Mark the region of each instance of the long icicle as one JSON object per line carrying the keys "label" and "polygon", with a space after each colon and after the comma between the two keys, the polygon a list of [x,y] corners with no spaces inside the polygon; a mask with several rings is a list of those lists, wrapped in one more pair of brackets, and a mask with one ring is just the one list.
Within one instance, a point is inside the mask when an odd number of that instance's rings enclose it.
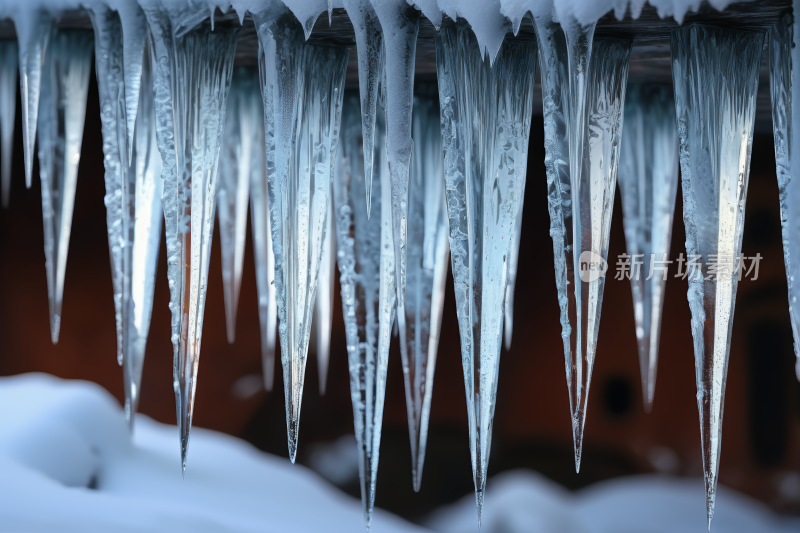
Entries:
{"label": "long icicle", "polygon": [[[795,108],[793,104],[797,94],[800,103],[800,81],[796,79],[800,72],[793,68],[796,63],[800,69],[800,48],[797,41],[800,37],[799,20],[794,18],[793,13],[787,14],[771,28],[770,35],[769,54],[773,127],[774,131],[776,164],[779,187],[784,256],[789,296],[789,308],[797,360],[795,369],[797,377],[800,381],[800,310],[798,301],[800,297],[800,211],[800,164],[797,160],[800,156],[800,135],[795,135],[794,126],[800,127],[800,104]],[[794,7],[799,5],[795,0]]]}
{"label": "long icicle", "polygon": [[383,31],[386,120],[387,127],[386,150],[391,178],[392,221],[395,252],[396,285],[399,308],[403,306],[405,289],[409,174],[412,154],[412,142],[411,135],[416,45],[419,28],[420,12],[404,0],[371,0]]}
{"label": "long icicle", "polygon": [[148,60],[145,71],[145,89],[141,93],[143,114],[136,123],[132,164],[128,164],[126,114],[124,81],[122,28],[118,14],[99,2],[89,9],[94,29],[96,66],[104,154],[108,240],[111,260],[117,333],[117,358],[123,369],[126,418],[131,429],[138,403],[144,357],[152,310],[156,268],[161,234],[162,212],[160,198],[162,191],[161,162],[156,150],[152,87]]}
{"label": "long icicle", "polygon": [[380,218],[370,220],[363,200],[367,186],[362,157],[363,142],[358,99],[352,95],[345,102],[342,123],[342,146],[339,153],[333,185],[337,227],[338,260],[350,375],[350,384],[359,461],[359,477],[365,525],[369,531],[374,506],[389,350],[396,303],[394,253],[392,244],[391,203],[388,164],[385,152],[385,123],[383,111],[379,108],[376,113],[375,148],[374,160],[377,180],[373,184],[372,210]]}
{"label": "long icicle", "polygon": [[619,170],[619,182],[623,212],[623,223],[629,260],[636,335],[638,347],[644,408],[647,413],[651,411],[654,397],[662,312],[672,229],[678,178],[678,140],[675,125],[674,98],[668,85],[634,85],[628,87],[625,105],[625,116]]}
{"label": "long icicle", "polygon": [[275,284],[283,369],[289,456],[293,463],[296,455],[300,413],[311,323],[321,258],[322,243],[325,237],[332,168],[335,160],[347,53],[346,49],[304,44],[302,28],[292,13],[277,1],[254,17],[259,43],[259,68],[264,109],[269,192],[269,210],[275,262]]}
{"label": "long icicle", "polygon": [[371,208],[375,126],[379,86],[384,71],[383,38],[380,22],[373,6],[370,0],[343,0],[344,6],[353,25],[357,47],[360,98],[362,118],[362,134],[364,151],[364,170],[366,185],[367,216],[370,216]]}
{"label": "long icicle", "polygon": [[680,157],[686,245],[690,264],[688,298],[692,316],[691,324],[695,351],[697,393],[709,531],[714,511],[720,448],[725,387],[738,277],[736,264],[740,257],[760,63],[764,33],[727,30],[694,24],[671,31],[671,52],[677,126],[680,143]]}
{"label": "long icicle", "polygon": [[51,13],[37,9],[28,9],[20,7],[13,18],[17,34],[19,47],[19,65],[24,157],[26,187],[30,189],[32,182],[32,174],[34,153],[40,104],[40,95],[45,57],[54,28],[54,18]]}
{"label": "long icicle", "polygon": [[213,32],[208,19],[192,29],[179,26],[182,13],[175,7],[172,12],[154,3],[144,8],[149,24],[149,44],[153,69],[158,146],[163,165],[163,206],[166,230],[174,359],[173,382],[180,439],[182,470],[185,474],[189,436],[191,427],[198,369],[210,252],[212,240],[217,187],[217,167],[226,107],[239,28],[217,28]]}
{"label": "long icicle", "polygon": [[532,108],[532,92],[536,55],[535,44],[505,40],[492,66],[480,52],[476,38],[467,23],[445,23],[436,36],[437,62],[445,179],[450,232],[450,245],[468,413],[471,455],[479,524],[485,490],[503,330],[503,305],[506,286],[507,264],[505,260],[514,234],[518,211],[522,208],[522,184],[525,179],[525,168],[517,163],[526,161]]}
{"label": "long icicle", "polygon": [[263,108],[260,99],[258,80],[254,71],[239,66],[234,71],[229,98],[220,157],[219,186],[217,201],[221,250],[223,288],[228,342],[233,344],[235,337],[236,317],[242,278],[250,182],[254,173],[260,175],[261,171],[258,153],[264,150],[257,131],[262,129]]}
{"label": "long icicle", "polygon": [[334,281],[336,266],[336,234],[333,216],[334,207],[333,202],[333,195],[331,190],[326,226],[328,229],[323,243],[318,285],[318,292],[315,304],[314,315],[312,322],[315,327],[315,348],[317,359],[319,387],[320,395],[324,395],[326,391],[326,386],[330,353],[332,319],[333,315]]}
{"label": "long icicle", "polygon": [[445,199],[445,187],[438,102],[435,96],[436,87],[419,88],[414,104],[413,130],[414,150],[410,179],[408,241],[407,288],[405,305],[398,314],[398,319],[412,460],[412,480],[414,491],[420,490],[426,447],[429,416],[444,299],[445,285],[449,263],[448,223]]}
{"label": "long icicle", "polygon": [[590,375],[586,368],[589,361],[580,321],[581,287],[578,281],[580,250],[579,238],[581,225],[577,193],[581,179],[586,131],[586,95],[595,24],[583,26],[573,19],[565,22],[563,27],[549,15],[533,17],[539,48],[539,64],[544,66],[541,74],[542,82],[545,146],[550,234],[553,240],[554,261],[565,359],[565,366],[570,402],[570,412],[573,434],[576,471],[579,471],[585,415],[586,389]]}
{"label": "long icicle", "polygon": [[57,343],[60,330],[64,283],[82,141],[91,66],[93,36],[91,31],[79,30],[60,30],[55,32],[52,41],[52,48],[48,51],[42,71],[41,95],[38,118],[40,175],[41,181],[45,255],[50,317],[51,338],[53,345]]}
{"label": "long icicle", "polygon": [[18,66],[18,49],[17,42],[13,40],[1,40],[0,45],[0,185],[3,208],[9,208],[10,192],[15,118],[16,114],[16,82]]}
{"label": "long icicle", "polygon": [[[511,349],[513,330],[514,299],[519,253],[519,248],[521,240],[522,216],[522,210],[520,210],[516,221],[515,228],[516,231],[510,248],[508,260],[508,269],[504,308],[504,346],[507,351]],[[523,183],[522,198],[524,199],[525,192]]]}
{"label": "long icicle", "polygon": [[250,202],[251,222],[257,289],[264,387],[268,392],[273,389],[275,362],[275,351],[277,343],[277,315],[276,292],[274,285],[275,273],[275,265],[270,224],[268,192],[267,163],[264,147],[264,116],[258,75],[258,71],[253,70],[248,73],[253,79],[253,84],[246,84],[247,90],[243,95],[247,102],[254,98],[257,103],[257,111],[252,116],[242,117],[245,121],[255,120],[258,126],[253,132],[254,140],[251,146],[251,157],[253,162],[250,168]]}

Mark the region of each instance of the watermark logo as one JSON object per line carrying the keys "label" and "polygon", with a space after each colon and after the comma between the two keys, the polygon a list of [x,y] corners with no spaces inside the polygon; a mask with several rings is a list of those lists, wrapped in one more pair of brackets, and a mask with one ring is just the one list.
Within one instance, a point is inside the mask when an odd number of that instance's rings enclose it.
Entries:
{"label": "watermark logo", "polygon": [[580,278],[582,282],[587,283],[597,280],[602,277],[604,277],[608,269],[608,263],[599,255],[589,250],[582,252],[579,258],[580,266]]}

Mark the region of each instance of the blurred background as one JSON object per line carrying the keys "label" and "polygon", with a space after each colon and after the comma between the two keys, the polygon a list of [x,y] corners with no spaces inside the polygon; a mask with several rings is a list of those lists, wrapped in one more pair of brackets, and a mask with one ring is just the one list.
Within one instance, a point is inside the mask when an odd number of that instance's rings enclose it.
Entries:
{"label": "blurred background", "polygon": [[[542,116],[532,119],[516,300],[514,337],[511,350],[502,352],[489,474],[517,468],[530,468],[572,490],[618,476],[655,472],[679,476],[702,476],[693,351],[686,281],[673,277],[678,268],[673,264],[667,284],[654,409],[650,415],[643,411],[630,282],[610,279],[606,284],[601,325],[586,424],[581,474],[574,473],[573,449],[546,197]],[[116,361],[114,313],[105,217],[103,169],[97,87],[92,73],[65,286],[62,327],[58,345],[50,344],[39,181],[24,189],[20,113],[17,118],[10,208],[0,211],[0,376],[34,371],[97,382],[123,402],[122,372]],[[783,256],[771,126],[758,128],[753,147],[743,249],[745,256],[762,255],[758,280],[744,279],[739,285],[727,385],[719,482],[758,499],[780,513],[800,515],[800,384],[796,379]],[[376,505],[416,522],[439,506],[473,492],[458,326],[450,275],[448,282],[433,393],[427,453],[421,492],[413,493],[402,367],[396,338],[390,356]],[[239,436],[265,452],[287,457],[283,383],[279,377],[271,394],[263,391],[256,289],[251,240],[248,232],[235,344],[226,341],[218,233],[214,237],[193,425]],[[320,397],[315,353],[309,352],[297,461],[314,469],[343,490],[358,497],[356,453],[338,275],[327,393]],[[139,411],[161,422],[175,424],[166,257],[163,239]],[[616,198],[609,252],[609,274],[613,274],[617,256],[625,251],[620,200]],[[679,192],[670,259],[685,251],[681,197]],[[178,463],[177,431],[174,454]]]}

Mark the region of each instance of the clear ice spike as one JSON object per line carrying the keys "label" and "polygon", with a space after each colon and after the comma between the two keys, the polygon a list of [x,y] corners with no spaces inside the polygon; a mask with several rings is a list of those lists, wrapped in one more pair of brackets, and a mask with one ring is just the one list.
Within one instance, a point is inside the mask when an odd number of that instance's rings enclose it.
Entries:
{"label": "clear ice spike", "polygon": [[[583,26],[573,18],[561,24],[554,22],[550,16],[538,16],[534,18],[539,48],[542,83],[548,204],[565,360],[574,446],[576,472],[580,468],[584,423],[601,310],[610,223],[613,207],[626,83],[631,44],[625,41],[610,41],[603,44],[598,52],[593,51],[594,24]],[[595,70],[591,65],[595,60],[599,64]]]}
{"label": "clear ice spike", "polygon": [[364,152],[364,172],[367,186],[366,190],[367,216],[369,217],[371,209],[371,194],[373,170],[374,145],[376,110],[379,97],[379,85],[384,72],[383,37],[381,26],[371,0],[343,0],[344,6],[354,28],[357,47],[360,99],[362,118],[362,128]]}
{"label": "clear ice spike", "polygon": [[325,239],[323,243],[318,285],[318,292],[315,304],[314,316],[312,322],[315,326],[315,348],[317,359],[320,396],[325,395],[330,351],[335,279],[336,244],[335,240],[336,234],[333,216],[333,196],[330,192]]}
{"label": "clear ice spike", "polygon": [[630,273],[644,408],[647,413],[652,409],[655,388],[661,321],[679,170],[678,145],[673,94],[670,86],[661,84],[638,84],[628,86],[626,97],[618,180],[622,204],[623,220]]}
{"label": "clear ice spike", "polygon": [[50,318],[51,340],[56,345],[59,336],[64,283],[84,125],[93,45],[93,35],[91,31],[79,30],[59,30],[54,33],[51,48],[45,56],[45,63],[42,68],[41,91],[38,116],[40,177],[41,182],[45,256]]}
{"label": "clear ice spike", "polygon": [[760,62],[764,33],[729,30],[694,24],[671,31],[671,57],[680,158],[687,254],[688,298],[692,316],[691,325],[694,342],[697,392],[709,530],[714,509],[721,438],[724,398],[741,248]]}
{"label": "clear ice spike", "polygon": [[325,234],[333,165],[335,161],[345,73],[348,55],[346,49],[308,44],[303,42],[303,29],[292,13],[278,1],[254,16],[259,42],[260,81],[263,100],[268,174],[269,207],[275,265],[275,283],[284,383],[289,456],[294,461],[296,453],[301,404],[310,333]]}
{"label": "clear ice spike", "polygon": [[222,27],[219,23],[212,32],[210,20],[206,20],[193,28],[182,28],[177,23],[181,16],[180,8],[170,5],[170,9],[152,6],[145,9],[150,31],[148,36],[155,94],[156,136],[163,167],[163,188],[162,201],[166,232],[174,360],[173,381],[180,438],[182,469],[185,473],[196,386],[217,190],[217,168],[228,95],[239,28]]}
{"label": "clear ice spike", "polygon": [[[511,346],[513,330],[513,316],[515,285],[516,281],[519,252],[519,248],[521,240],[522,216],[522,210],[519,210],[515,226],[515,234],[509,251],[508,264],[507,282],[504,307],[504,344],[506,351],[510,350]],[[525,182],[521,187],[523,187],[521,195],[524,201],[525,189]]]}
{"label": "clear ice spike", "polygon": [[523,201],[522,194],[532,111],[532,98],[536,56],[536,44],[505,40],[491,66],[487,56],[482,55],[472,29],[463,21],[445,23],[435,37],[446,198],[449,221],[449,236],[467,405],[471,456],[479,523],[485,491],[503,331],[503,316],[507,270],[507,259],[516,230],[515,226]]}
{"label": "clear ice spike", "polygon": [[19,66],[25,175],[26,187],[31,188],[34,151],[40,105],[40,95],[46,51],[54,29],[54,18],[49,12],[35,8],[31,9],[19,8],[13,18],[19,45]]}
{"label": "clear ice spike", "polygon": [[0,185],[3,209],[9,206],[13,148],[13,138],[16,112],[16,81],[18,66],[18,51],[17,42],[13,40],[1,40],[0,45]]}
{"label": "clear ice spike", "polygon": [[[258,127],[252,132],[254,140],[250,147],[252,160],[249,175],[251,225],[256,277],[264,385],[266,391],[271,391],[274,383],[275,353],[277,342],[277,312],[276,295],[274,285],[275,265],[270,226],[266,153],[264,149],[263,106],[257,69],[246,71],[237,69],[237,74],[241,81],[241,90],[246,99],[255,98],[257,102],[257,112],[253,113],[252,118],[258,121]],[[251,80],[245,83],[245,71]]]}
{"label": "clear ice spike", "polygon": [[387,129],[386,150],[391,178],[391,192],[392,218],[397,284],[398,306],[403,307],[406,278],[406,258],[409,176],[413,144],[411,136],[416,45],[419,28],[420,12],[405,0],[373,0],[373,5],[382,29],[384,53],[385,99],[385,109]]}
{"label": "clear ice spike", "polygon": [[338,155],[333,185],[342,302],[346,336],[355,432],[358,450],[360,487],[366,527],[369,531],[374,504],[389,350],[396,306],[394,255],[391,214],[390,179],[385,148],[386,125],[382,109],[377,108],[374,153],[376,177],[373,186],[372,212],[378,216],[369,219],[364,201],[367,186],[364,170],[362,126],[358,98],[350,95],[345,101],[342,122],[342,145]]}
{"label": "clear ice spike", "polygon": [[131,429],[138,404],[143,364],[153,302],[153,293],[161,233],[162,213],[160,198],[162,190],[161,161],[156,149],[152,86],[148,61],[145,76],[149,85],[142,91],[144,115],[137,121],[133,163],[129,165],[126,130],[123,69],[123,49],[122,28],[118,14],[101,3],[93,4],[89,12],[94,27],[96,67],[104,154],[107,222],[117,333],[117,358],[123,369],[126,418]]}
{"label": "clear ice spike", "polygon": [[219,186],[217,202],[221,248],[223,286],[228,343],[233,343],[235,339],[236,316],[241,284],[245,244],[250,183],[254,174],[260,177],[263,171],[259,154],[264,149],[262,140],[257,132],[263,129],[263,106],[260,95],[258,81],[253,70],[238,66],[234,71],[228,102],[222,145],[220,153]]}
{"label": "clear ice spike", "polygon": [[404,308],[400,308],[397,321],[400,339],[412,459],[412,481],[415,492],[420,490],[425,454],[433,383],[449,261],[448,222],[445,200],[445,185],[438,103],[435,86],[419,89],[414,101],[413,133],[414,147],[410,177],[406,299]]}
{"label": "clear ice spike", "polygon": [[800,380],[800,290],[800,211],[800,156],[795,155],[794,166],[791,154],[800,154],[800,135],[794,136],[794,125],[800,126],[800,104],[796,111],[792,105],[796,94],[800,103],[800,80],[795,80],[795,62],[800,69],[800,50],[797,46],[800,33],[797,23],[790,12],[772,27],[770,33],[769,58],[776,165],[779,187],[784,256],[789,296],[789,308],[793,334],[795,352],[797,356],[796,371],[797,379]]}
{"label": "clear ice spike", "polygon": [[130,165],[132,163],[135,131],[141,90],[144,85],[142,78],[145,59],[145,46],[147,38],[147,21],[143,11],[137,2],[123,1],[117,0],[114,7],[118,10],[122,27],[123,49],[123,69],[125,81],[124,94],[125,101],[127,138],[127,151]]}

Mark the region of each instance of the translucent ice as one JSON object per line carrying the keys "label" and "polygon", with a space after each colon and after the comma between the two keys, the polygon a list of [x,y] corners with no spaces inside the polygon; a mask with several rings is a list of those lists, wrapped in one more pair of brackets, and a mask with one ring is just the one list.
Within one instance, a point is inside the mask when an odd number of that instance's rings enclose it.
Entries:
{"label": "translucent ice", "polygon": [[52,47],[45,56],[45,63],[42,67],[41,94],[38,117],[40,177],[41,181],[45,256],[52,343],[57,343],[60,329],[64,282],[84,124],[92,56],[93,35],[91,31],[77,30],[55,31],[52,40]]}
{"label": "translucent ice", "polygon": [[800,154],[800,135],[794,136],[794,126],[800,125],[800,105],[796,111],[793,105],[796,94],[800,102],[800,81],[795,79],[797,73],[793,68],[796,63],[800,69],[800,50],[797,46],[797,40],[800,35],[797,25],[800,21],[794,21],[792,14],[788,14],[771,28],[769,55],[775,154],[779,186],[784,255],[789,295],[789,308],[794,340],[795,352],[797,356],[796,373],[800,381],[800,310],[798,300],[800,293],[800,274],[800,184],[800,163],[796,157],[792,161],[792,154]]}
{"label": "translucent ice", "polygon": [[16,110],[16,81],[18,65],[18,48],[15,40],[1,40],[0,45],[0,188],[2,192],[2,204],[5,209],[9,204],[13,146],[13,138]]}
{"label": "translucent ice", "polygon": [[567,20],[562,27],[549,16],[534,16],[539,47],[542,80],[548,200],[562,331],[575,453],[576,472],[580,467],[584,423],[601,310],[610,223],[612,214],[630,48],[629,41],[606,41],[593,52],[594,24],[583,26],[574,19]]}
{"label": "translucent ice", "polygon": [[625,116],[619,170],[619,178],[627,252],[629,256],[636,336],[638,346],[644,409],[650,413],[654,396],[661,320],[669,254],[678,177],[678,142],[675,124],[674,100],[671,88],[665,85],[633,85],[628,87],[625,105]]}
{"label": "translucent ice", "polygon": [[378,215],[370,220],[363,200],[367,186],[363,170],[363,145],[358,99],[349,96],[345,103],[342,121],[342,144],[333,181],[341,291],[346,336],[355,432],[359,454],[359,476],[365,524],[369,530],[374,504],[389,350],[396,303],[394,249],[392,242],[391,202],[388,163],[385,150],[385,124],[383,112],[379,107],[376,114],[374,166],[376,172],[373,190],[372,213]]}
{"label": "translucent ice", "polygon": [[275,281],[284,383],[289,453],[291,461],[295,459],[302,396],[311,324],[326,227],[333,164],[335,160],[347,53],[347,49],[304,44],[302,29],[292,13],[277,3],[254,16],[259,42],[259,65],[265,124],[271,230],[275,262]]}
{"label": "translucent ice", "polygon": [[[521,240],[522,209],[518,213],[515,225],[515,232],[512,243],[509,250],[508,263],[507,282],[504,307],[504,345],[506,350],[510,350],[513,331],[513,316],[514,296],[519,252],[519,248]],[[521,195],[524,200],[524,190],[525,184],[523,183]]]}
{"label": "translucent ice", "polygon": [[333,310],[334,284],[336,253],[335,230],[333,216],[333,197],[331,192],[329,202],[326,226],[327,230],[322,248],[322,254],[319,273],[318,292],[315,304],[313,322],[315,329],[316,350],[319,379],[319,388],[321,396],[325,394],[330,352],[331,333]]}
{"label": "translucent ice", "polygon": [[379,84],[384,71],[383,38],[381,26],[371,0],[344,0],[344,5],[355,31],[358,58],[359,90],[361,98],[362,128],[364,152],[364,170],[366,185],[367,216],[370,216],[374,149],[375,121]]}
{"label": "translucent ice", "polygon": [[435,96],[436,87],[420,88],[414,103],[413,133],[414,148],[410,178],[408,239],[407,289],[405,304],[398,316],[412,459],[412,478],[414,490],[419,491],[424,463],[430,407],[449,259],[448,224],[444,193],[445,187],[438,102]]}
{"label": "translucent ice", "polygon": [[26,187],[31,188],[33,161],[40,102],[40,96],[45,56],[54,27],[54,18],[49,12],[38,9],[26,9],[20,7],[13,17],[19,45],[20,92],[21,96],[23,141]]}
{"label": "translucent ice", "polygon": [[226,107],[239,29],[218,27],[213,31],[208,20],[191,29],[180,24],[183,14],[177,7],[164,8],[152,3],[144,8],[149,25],[149,44],[153,69],[157,140],[163,166],[163,206],[166,232],[174,356],[173,381],[181,446],[181,463],[184,472],[195,396],[210,252],[212,240],[217,187],[217,167]]}
{"label": "translucent ice", "polygon": [[671,55],[677,126],[680,143],[680,158],[687,254],[699,266],[689,277],[688,298],[692,315],[691,327],[694,340],[697,393],[709,530],[713,513],[717,482],[726,377],[738,277],[736,263],[740,255],[761,52],[764,38],[763,33],[726,30],[709,26],[691,25],[671,31]]}
{"label": "translucent ice", "polygon": [[153,302],[153,293],[161,233],[162,213],[160,197],[162,192],[161,161],[156,149],[152,80],[148,61],[144,72],[145,90],[141,92],[143,113],[136,122],[132,162],[128,163],[124,82],[122,29],[118,14],[98,2],[90,11],[95,36],[96,64],[104,154],[107,220],[117,331],[117,358],[123,366],[126,417],[131,427],[138,404],[143,364]]}
{"label": "translucent ice", "polygon": [[404,301],[406,257],[409,177],[412,151],[412,141],[411,137],[415,56],[420,14],[404,0],[373,0],[373,5],[383,31],[385,86],[387,136],[386,141],[386,150],[391,178],[391,194],[393,237],[395,250],[395,263],[397,282],[398,306],[402,307]]}
{"label": "translucent ice", "polygon": [[526,160],[532,108],[532,92],[536,53],[535,44],[505,40],[492,66],[481,54],[476,39],[466,22],[444,24],[436,37],[437,65],[450,245],[468,412],[470,446],[479,520],[485,489],[503,329],[503,309],[506,286],[507,259],[518,213],[522,206],[522,185],[525,179],[524,164]]}
{"label": "translucent ice", "polygon": [[222,145],[220,152],[219,187],[217,202],[221,248],[223,286],[228,343],[234,343],[235,337],[236,315],[241,284],[245,243],[250,182],[257,176],[263,176],[260,153],[264,150],[258,131],[263,129],[263,112],[257,76],[253,70],[241,67],[234,70],[228,102]]}

